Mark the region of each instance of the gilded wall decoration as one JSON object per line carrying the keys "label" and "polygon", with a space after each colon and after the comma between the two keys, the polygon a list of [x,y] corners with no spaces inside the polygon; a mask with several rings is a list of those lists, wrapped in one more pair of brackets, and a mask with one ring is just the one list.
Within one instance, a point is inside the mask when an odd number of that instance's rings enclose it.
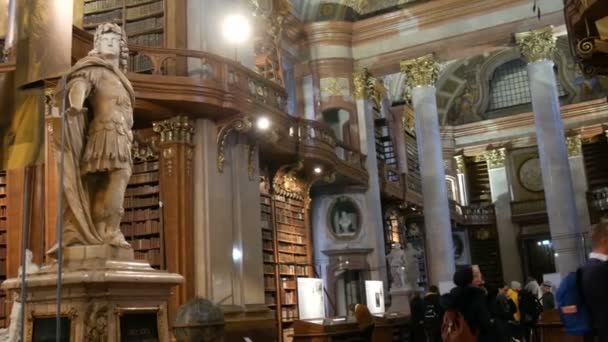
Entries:
{"label": "gilded wall decoration", "polygon": [[108,340],[107,331],[109,310],[107,304],[103,303],[90,303],[85,314],[84,330],[86,331],[84,342],[104,342]]}
{"label": "gilded wall decoration", "polygon": [[168,176],[172,176],[174,167],[174,165],[175,149],[171,147],[168,147],[163,149],[162,154],[163,159]]}
{"label": "gilded wall decoration", "polygon": [[401,66],[401,70],[406,76],[406,82],[409,88],[412,88],[424,86],[434,86],[439,75],[439,65],[432,54],[413,59],[401,61],[400,66]]}
{"label": "gilded wall decoration", "polygon": [[566,145],[569,157],[577,156],[581,154],[582,142],[581,137],[580,135],[576,135],[574,136],[570,136],[566,138]]}
{"label": "gilded wall decoration", "polygon": [[321,78],[320,81],[321,97],[325,102],[331,96],[337,96],[350,97],[350,87],[348,78],[340,77],[332,77],[330,78]]}
{"label": "gilded wall decoration", "polygon": [[465,172],[465,164],[464,155],[456,155],[458,156],[454,156],[454,158],[456,165],[456,170],[458,174],[464,174]]}
{"label": "gilded wall decoration", "polygon": [[280,168],[276,173],[273,180],[273,189],[275,194],[298,200],[304,200],[307,195],[307,185],[303,179],[298,176],[298,172],[302,169],[304,165],[301,161],[294,165],[287,165]]}
{"label": "gilded wall decoration", "polygon": [[187,143],[191,144],[194,133],[194,122],[186,116],[181,115],[162,121],[153,123],[153,129],[155,132],[160,134],[160,143]]}
{"label": "gilded wall decoration", "polygon": [[541,169],[540,162],[539,158],[535,157],[528,159],[521,164],[518,171],[518,176],[520,184],[527,190],[531,192],[542,192],[544,189]]}
{"label": "gilded wall decoration", "polygon": [[243,117],[238,117],[223,125],[220,129],[218,133],[217,142],[218,147],[217,158],[217,167],[219,172],[223,173],[225,161],[225,151],[227,139],[229,135],[233,132],[237,132],[246,133],[252,129],[253,125],[252,118],[248,116],[241,116]]}

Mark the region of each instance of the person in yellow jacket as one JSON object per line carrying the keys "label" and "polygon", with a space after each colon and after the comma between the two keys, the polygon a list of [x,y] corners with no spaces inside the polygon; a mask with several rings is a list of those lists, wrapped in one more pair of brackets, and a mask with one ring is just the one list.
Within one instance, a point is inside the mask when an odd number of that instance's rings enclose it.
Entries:
{"label": "person in yellow jacket", "polygon": [[372,315],[366,305],[360,304],[352,304],[350,308],[357,322],[358,326],[362,333],[362,337],[364,342],[371,342],[374,329],[374,319]]}
{"label": "person in yellow jacket", "polygon": [[519,292],[520,292],[522,288],[521,283],[520,283],[516,281],[512,281],[510,285],[510,287],[507,291],[507,298],[512,300],[515,305],[515,307],[514,320],[518,322],[520,321],[519,299]]}

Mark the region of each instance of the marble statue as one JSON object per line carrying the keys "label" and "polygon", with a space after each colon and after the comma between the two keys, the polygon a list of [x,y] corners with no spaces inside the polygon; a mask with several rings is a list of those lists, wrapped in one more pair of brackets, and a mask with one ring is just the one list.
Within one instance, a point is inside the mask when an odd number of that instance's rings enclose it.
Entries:
{"label": "marble statue", "polygon": [[352,220],[349,216],[345,211],[341,211],[338,219],[339,233],[342,234],[350,233],[353,231],[352,226]]}
{"label": "marble statue", "polygon": [[421,251],[408,242],[405,248],[406,272],[406,278],[407,280],[406,287],[416,291],[419,287],[418,282],[420,277],[419,262]]}
{"label": "marble statue", "polygon": [[407,284],[406,281],[406,271],[407,263],[405,251],[401,247],[401,243],[395,243],[386,258],[387,258],[389,265],[392,279],[391,286],[391,290],[400,289],[406,289]]}
{"label": "marble statue", "polygon": [[[120,223],[123,212],[123,200],[126,188],[132,172],[131,148],[133,137],[132,129],[135,98],[133,88],[125,75],[128,55],[126,34],[118,25],[105,23],[98,26],[94,36],[94,48],[88,55],[77,62],[60,81],[57,88],[57,101],[65,111],[62,114],[65,121],[65,139],[62,145],[58,134],[54,134],[56,150],[59,161],[63,153],[64,163],[64,194],[65,208],[63,220],[64,246],[85,245],[108,245],[130,248],[120,230]],[[50,252],[56,250],[56,245]]]}
{"label": "marble statue", "polygon": [[[0,329],[0,342],[16,342],[20,341],[20,337],[21,325],[20,318],[22,310],[22,306],[19,300],[19,292],[13,292],[13,301],[10,316],[10,323],[8,329]],[[26,275],[35,273],[39,270],[39,266],[33,262],[33,255],[30,250],[26,250],[26,256],[25,263]],[[22,267],[19,268],[18,274],[20,279],[22,273]]]}

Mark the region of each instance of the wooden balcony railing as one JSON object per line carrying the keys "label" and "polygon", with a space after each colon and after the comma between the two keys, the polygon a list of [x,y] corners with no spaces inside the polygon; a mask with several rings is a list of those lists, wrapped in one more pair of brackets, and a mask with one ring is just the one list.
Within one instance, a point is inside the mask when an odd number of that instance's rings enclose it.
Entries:
{"label": "wooden balcony railing", "polygon": [[495,211],[494,205],[489,203],[479,203],[466,206],[462,208],[463,216],[463,220],[465,224],[472,225],[488,225],[495,224],[496,220]]}
{"label": "wooden balcony railing", "polygon": [[546,209],[546,203],[544,199],[539,199],[537,200],[531,200],[523,201],[511,202],[511,213],[512,221],[518,223],[538,223],[547,222],[548,219]]}

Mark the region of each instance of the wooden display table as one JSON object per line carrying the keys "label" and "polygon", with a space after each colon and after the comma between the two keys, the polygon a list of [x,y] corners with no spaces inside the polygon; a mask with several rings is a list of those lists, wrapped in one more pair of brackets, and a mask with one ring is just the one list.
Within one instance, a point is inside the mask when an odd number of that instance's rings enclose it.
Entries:
{"label": "wooden display table", "polygon": [[[356,322],[353,318],[336,317],[323,320],[299,320],[294,323],[294,329],[293,342],[362,342],[360,330]],[[406,341],[409,333],[409,317],[405,316],[386,316],[384,317],[376,317],[375,328],[373,338],[373,342]]]}
{"label": "wooden display table", "polygon": [[583,337],[575,337],[566,335],[563,325],[560,320],[560,316],[558,310],[548,310],[543,312],[539,321],[536,326],[536,330],[538,335],[537,341],[542,342],[582,342],[586,341]]}

